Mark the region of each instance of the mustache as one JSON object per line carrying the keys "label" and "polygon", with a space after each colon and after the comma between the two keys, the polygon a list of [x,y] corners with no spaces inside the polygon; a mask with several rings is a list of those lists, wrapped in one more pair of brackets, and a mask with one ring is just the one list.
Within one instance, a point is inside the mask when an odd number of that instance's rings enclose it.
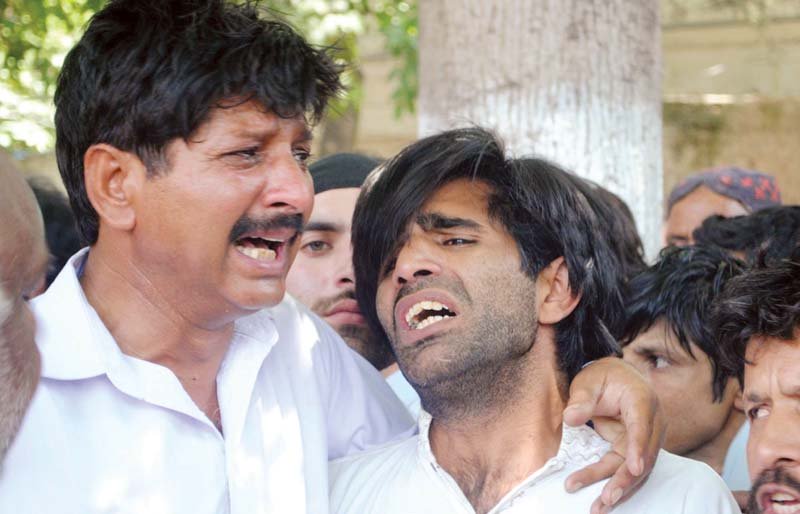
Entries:
{"label": "mustache", "polygon": [[298,214],[284,214],[275,216],[256,219],[245,215],[240,218],[236,222],[232,228],[229,237],[231,243],[235,242],[247,233],[255,231],[266,231],[283,228],[293,229],[296,233],[292,240],[302,233],[304,225],[302,215]]}
{"label": "mustache", "polygon": [[337,302],[344,300],[356,300],[354,289],[349,289],[334,297],[324,298],[315,303],[312,307],[311,310],[321,316],[331,309]]}
{"label": "mustache", "polygon": [[767,469],[761,473],[751,487],[751,493],[749,497],[747,513],[759,514],[763,512],[758,504],[758,493],[760,488],[764,485],[770,483],[778,484],[786,486],[800,492],[800,482],[791,477],[785,469],[781,467]]}

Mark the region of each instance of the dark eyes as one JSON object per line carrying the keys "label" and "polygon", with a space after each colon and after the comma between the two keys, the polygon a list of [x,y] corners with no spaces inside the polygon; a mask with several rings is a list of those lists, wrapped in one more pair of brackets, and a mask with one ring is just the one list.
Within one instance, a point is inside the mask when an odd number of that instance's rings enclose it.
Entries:
{"label": "dark eyes", "polygon": [[446,246],[463,246],[472,244],[476,241],[470,239],[462,238],[451,238],[446,240],[442,243]]}
{"label": "dark eyes", "polygon": [[[249,164],[257,163],[261,161],[262,156],[260,147],[256,146],[241,149],[224,154],[225,157],[237,158]],[[305,167],[311,157],[311,153],[307,150],[303,149],[297,149],[292,152],[295,159],[301,166]]]}

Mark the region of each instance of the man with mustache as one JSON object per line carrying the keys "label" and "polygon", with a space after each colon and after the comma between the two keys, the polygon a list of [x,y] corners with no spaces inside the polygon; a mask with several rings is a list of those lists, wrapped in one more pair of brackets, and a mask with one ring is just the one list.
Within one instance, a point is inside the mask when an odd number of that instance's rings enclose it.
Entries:
{"label": "man with mustache", "polygon": [[800,512],[800,246],[796,246],[790,258],[759,265],[754,269],[730,281],[716,307],[715,316],[716,334],[728,357],[728,369],[737,375],[743,386],[744,408],[751,425],[747,448],[747,457],[752,484],[747,514],[795,514]]}
{"label": "man with mustache", "polygon": [[493,134],[476,128],[446,131],[411,144],[369,179],[356,206],[353,224],[354,266],[359,304],[372,329],[388,338],[403,373],[422,399],[418,436],[331,463],[331,510],[340,514],[372,512],[387,514],[413,513],[576,512],[606,511],[612,506],[620,513],[733,513],[739,510],[720,477],[704,464],[662,452],[650,477],[640,491],[622,503],[622,491],[613,488],[604,504],[594,500],[601,483],[569,496],[562,480],[576,469],[596,461],[609,447],[589,426],[569,427],[561,422],[570,381],[588,361],[619,353],[619,346],[608,331],[607,321],[617,319],[622,310],[622,267],[603,235],[590,203],[567,173],[542,159],[509,159]]}
{"label": "man with mustache", "polygon": [[[351,352],[332,329],[284,293],[286,277],[313,202],[312,183],[306,166],[311,144],[310,125],[321,117],[328,100],[340,91],[339,68],[323,50],[312,47],[287,24],[264,19],[257,3],[216,0],[112,0],[93,17],[81,39],[65,58],[56,93],[56,151],[60,170],[86,248],[73,256],[45,294],[31,304],[41,324],[36,340],[42,356],[41,380],[22,428],[8,454],[0,485],[0,512],[146,512],[195,513],[328,512],[328,460],[411,434],[413,422],[374,368]],[[621,408],[632,430],[627,463],[639,471],[637,480],[623,477],[616,483],[628,489],[645,475],[660,436],[647,387],[630,396],[608,396],[599,385],[585,394],[582,415]],[[616,470],[623,459],[608,458]]]}

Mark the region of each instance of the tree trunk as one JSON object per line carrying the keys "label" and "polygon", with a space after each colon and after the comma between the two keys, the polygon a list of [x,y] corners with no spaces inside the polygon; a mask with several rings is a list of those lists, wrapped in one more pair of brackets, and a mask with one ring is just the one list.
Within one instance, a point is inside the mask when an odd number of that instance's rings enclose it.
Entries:
{"label": "tree trunk", "polygon": [[419,131],[422,136],[444,129],[473,124],[494,128],[514,155],[536,154],[550,159],[622,196],[633,211],[649,257],[658,249],[662,207],[661,106],[659,0],[423,0],[419,1],[420,41]]}

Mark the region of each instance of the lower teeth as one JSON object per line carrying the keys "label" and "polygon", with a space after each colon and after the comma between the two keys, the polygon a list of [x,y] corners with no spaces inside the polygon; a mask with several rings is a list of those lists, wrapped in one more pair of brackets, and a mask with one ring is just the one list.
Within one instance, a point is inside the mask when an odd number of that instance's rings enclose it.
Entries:
{"label": "lower teeth", "polygon": [[276,251],[267,248],[251,247],[241,246],[237,245],[236,248],[239,252],[247,256],[256,260],[263,261],[268,261],[275,260],[276,256]]}

